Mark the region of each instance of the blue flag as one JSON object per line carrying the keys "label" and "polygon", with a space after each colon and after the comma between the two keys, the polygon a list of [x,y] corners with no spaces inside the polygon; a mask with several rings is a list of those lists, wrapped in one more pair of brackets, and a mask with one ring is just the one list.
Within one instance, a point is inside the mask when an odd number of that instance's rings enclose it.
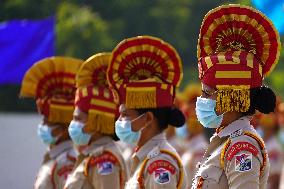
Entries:
{"label": "blue flag", "polygon": [[52,56],[54,55],[55,37],[55,17],[50,17],[45,19],[39,20],[14,20],[0,23],[0,84],[16,84],[21,83],[23,77],[26,71],[37,61],[46,57]]}
{"label": "blue flag", "polygon": [[252,3],[254,7],[255,7],[262,12],[268,17],[270,18],[273,23],[280,34],[283,34],[284,32],[284,0],[252,0]]}

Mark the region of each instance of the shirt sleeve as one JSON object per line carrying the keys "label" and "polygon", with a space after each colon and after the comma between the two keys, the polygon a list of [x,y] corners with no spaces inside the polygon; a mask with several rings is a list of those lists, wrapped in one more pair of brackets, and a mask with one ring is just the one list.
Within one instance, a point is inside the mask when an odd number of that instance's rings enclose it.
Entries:
{"label": "shirt sleeve", "polygon": [[[158,157],[148,162],[144,173],[145,175],[145,188],[154,189],[170,189],[177,188],[178,183],[180,178],[180,172],[176,162],[172,159],[169,157]],[[184,175],[181,175],[183,180],[185,181],[186,179],[186,175],[184,170],[183,169]],[[182,188],[184,188],[184,182],[180,184],[182,184]]]}
{"label": "shirt sleeve", "polygon": [[53,162],[50,162],[43,164],[40,169],[38,174],[34,185],[34,189],[53,189],[52,176],[52,169],[54,165],[54,163]]}
{"label": "shirt sleeve", "polygon": [[84,161],[79,165],[77,167],[67,179],[66,183],[65,184],[64,189],[92,189],[92,187],[90,183],[88,181],[84,174],[85,161]]}
{"label": "shirt sleeve", "polygon": [[[119,167],[112,165],[112,170],[106,173],[103,173],[101,169],[104,169],[102,168],[93,168],[89,171],[91,172],[89,178],[90,180],[91,178],[91,182],[94,187],[94,188],[107,189],[112,188],[116,189],[120,189],[121,187],[120,178],[120,174]],[[110,166],[109,164],[108,166]]]}
{"label": "shirt sleeve", "polygon": [[228,181],[229,188],[232,189],[236,189],[240,188],[245,189],[250,189],[252,188],[257,189],[259,188],[259,184],[260,172],[261,163],[257,156],[254,156],[251,152],[247,151],[240,151],[234,155],[234,157],[226,162],[225,173],[227,177]]}

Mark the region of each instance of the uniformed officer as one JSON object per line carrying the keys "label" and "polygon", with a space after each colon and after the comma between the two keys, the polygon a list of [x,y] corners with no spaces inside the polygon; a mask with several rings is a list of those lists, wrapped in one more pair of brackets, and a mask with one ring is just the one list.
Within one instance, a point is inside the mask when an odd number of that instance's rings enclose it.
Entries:
{"label": "uniformed officer", "polygon": [[106,72],[110,58],[111,53],[100,53],[91,57],[85,61],[78,72],[76,83],[78,88],[76,93],[75,108],[72,121],[69,126],[69,133],[74,143],[79,149],[81,159],[77,162],[78,166],[74,170],[66,182],[65,188],[72,189],[107,189],[111,188],[118,189],[124,188],[125,183],[128,178],[128,171],[120,150],[113,139],[114,135],[114,126],[116,117],[118,114],[118,105],[114,103],[113,95],[108,86],[106,78]]}
{"label": "uniformed officer", "polygon": [[208,143],[204,135],[204,128],[197,119],[195,111],[196,101],[197,97],[201,96],[201,84],[189,84],[182,93],[182,98],[183,103],[181,108],[185,116],[186,120],[187,137],[183,142],[186,151],[182,155],[182,161],[185,168],[187,172],[187,177],[188,185],[191,186],[194,176],[197,170],[196,166],[201,160],[208,145]]}
{"label": "uniformed officer", "polygon": [[42,60],[36,63],[27,71],[23,80],[21,89],[20,96],[25,97],[32,97],[36,99],[37,107],[39,112],[43,117],[43,122],[38,127],[38,135],[43,142],[48,145],[48,149],[46,153],[37,177],[34,187],[36,189],[54,189],[63,188],[68,175],[73,169],[76,159],[76,155],[73,148],[73,144],[68,134],[68,127],[69,123],[72,119],[72,115],[74,110],[74,103],[76,87],[75,86],[75,76],[78,69],[83,61],[76,59],[65,57],[51,57]]}
{"label": "uniformed officer", "polygon": [[115,94],[116,98],[121,104],[119,109],[120,115],[119,119],[115,122],[115,131],[117,135],[122,141],[133,144],[137,146],[132,158],[131,177],[126,184],[126,188],[145,188],[149,189],[168,188],[186,188],[186,178],[184,169],[179,156],[176,151],[167,141],[163,131],[170,125],[177,127],[184,125],[184,116],[178,109],[172,108],[175,94],[175,89],[179,84],[182,78],[182,69],[180,57],[173,47],[160,39],[149,36],[139,36],[124,40],[118,44],[112,53],[112,58],[108,70],[108,80]]}
{"label": "uniformed officer", "polygon": [[211,139],[207,150],[196,174],[192,188],[224,188],[237,189],[266,188],[269,171],[269,162],[266,149],[263,141],[250,124],[251,115],[257,110],[266,114],[274,111],[276,103],[276,98],[273,91],[262,83],[264,76],[271,72],[278,60],[280,45],[279,36],[271,22],[260,12],[250,7],[239,5],[223,5],[212,10],[206,15],[201,26],[198,44],[197,48],[199,75],[202,85],[202,96],[197,98],[196,107],[197,118],[204,127],[217,128],[216,132]]}

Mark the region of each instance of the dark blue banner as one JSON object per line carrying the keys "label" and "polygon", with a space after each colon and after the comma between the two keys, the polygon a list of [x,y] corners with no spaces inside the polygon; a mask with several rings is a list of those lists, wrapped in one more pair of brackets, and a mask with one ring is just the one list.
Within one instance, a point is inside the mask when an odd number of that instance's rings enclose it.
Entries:
{"label": "dark blue banner", "polygon": [[252,0],[252,3],[254,7],[255,7],[262,12],[268,17],[270,18],[273,23],[280,34],[283,34],[284,32],[284,0]]}
{"label": "dark blue banner", "polygon": [[36,20],[13,20],[5,22],[0,23],[0,84],[15,84],[20,83],[26,71],[37,61],[46,57],[52,56],[54,55],[55,41],[55,17],[50,17],[46,19]]}

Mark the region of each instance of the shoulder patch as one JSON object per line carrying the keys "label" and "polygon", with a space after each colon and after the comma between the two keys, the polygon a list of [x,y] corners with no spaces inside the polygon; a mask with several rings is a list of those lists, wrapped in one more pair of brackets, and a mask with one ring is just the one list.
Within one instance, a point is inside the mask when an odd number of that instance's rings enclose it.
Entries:
{"label": "shoulder patch", "polygon": [[107,151],[104,152],[104,153],[98,156],[92,156],[88,163],[87,167],[89,168],[95,166],[96,166],[99,174],[102,175],[107,175],[112,173],[113,169],[113,165],[119,163],[116,157],[111,153]]}
{"label": "shoulder patch", "polygon": [[167,170],[163,168],[159,168],[155,170],[154,177],[155,182],[159,184],[165,184],[170,183],[170,172]]}
{"label": "shoulder patch", "polygon": [[118,161],[116,157],[111,153],[106,151],[107,152],[105,152],[102,154],[98,156],[92,156],[89,163],[89,166],[94,166],[98,164],[99,163],[106,162],[110,162],[114,164],[118,163]]}
{"label": "shoulder patch", "polygon": [[149,165],[148,169],[147,169],[149,174],[153,174],[155,182],[159,184],[165,184],[170,183],[170,175],[175,174],[176,170],[176,169],[169,161],[165,160],[156,160]]}
{"label": "shoulder patch", "polygon": [[244,130],[240,129],[236,131],[231,134],[230,133],[230,137],[231,139],[239,136],[243,135],[243,131]]}
{"label": "shoulder patch", "polygon": [[98,173],[101,175],[108,175],[112,173],[113,171],[113,164],[111,162],[107,161],[105,162],[101,162],[97,164]]}
{"label": "shoulder patch", "polygon": [[175,166],[170,163],[169,161],[165,160],[155,160],[157,161],[153,161],[148,167],[147,169],[150,175],[151,174],[156,170],[159,169],[163,169],[168,171],[172,174],[175,174],[176,170]]}
{"label": "shoulder patch", "polygon": [[256,156],[258,154],[259,150],[255,146],[248,142],[238,142],[234,144],[230,147],[226,156],[226,158],[228,161],[232,160],[232,159],[238,152],[243,151],[247,151],[252,153],[252,155]]}
{"label": "shoulder patch", "polygon": [[245,154],[237,155],[235,157],[235,171],[241,172],[245,172],[251,170],[252,168],[252,154],[247,154],[243,153]]}

